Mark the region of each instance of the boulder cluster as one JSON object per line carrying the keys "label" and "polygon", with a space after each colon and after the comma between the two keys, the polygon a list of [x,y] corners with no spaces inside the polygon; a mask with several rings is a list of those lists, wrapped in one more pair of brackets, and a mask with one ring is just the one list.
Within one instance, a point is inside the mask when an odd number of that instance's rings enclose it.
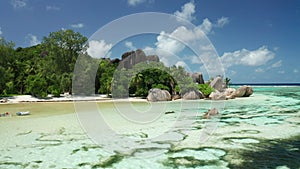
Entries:
{"label": "boulder cluster", "polygon": [[184,95],[177,95],[171,96],[171,94],[166,90],[162,90],[157,88],[151,89],[149,91],[147,98],[147,100],[152,102],[159,101],[167,101],[179,99],[181,98],[185,100],[192,100],[201,99],[205,98],[213,100],[222,100],[233,99],[237,97],[248,97],[253,94],[253,88],[249,86],[242,86],[237,89],[233,88],[227,88],[223,81],[224,80],[220,77],[216,77],[213,81],[210,82],[210,86],[215,90],[207,97],[205,97],[203,93],[201,91],[197,90],[192,90],[183,94]]}
{"label": "boulder cluster", "polygon": [[226,88],[223,83],[223,81],[221,77],[216,77],[210,84],[210,86],[214,88],[216,90],[209,95],[209,99],[214,100],[222,100],[233,99],[237,97],[248,97],[253,94],[253,88],[249,86],[242,86],[237,89],[231,88]]}

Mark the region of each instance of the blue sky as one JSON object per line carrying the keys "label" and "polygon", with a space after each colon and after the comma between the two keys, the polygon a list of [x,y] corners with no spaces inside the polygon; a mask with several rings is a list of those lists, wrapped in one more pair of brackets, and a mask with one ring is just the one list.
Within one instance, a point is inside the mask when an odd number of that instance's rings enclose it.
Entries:
{"label": "blue sky", "polygon": [[[300,0],[230,0],[226,1],[214,0],[183,1],[171,0],[110,0],[104,1],[88,0],[84,1],[80,0],[48,0],[2,0],[0,3],[0,35],[7,40],[15,42],[17,46],[25,47],[38,44],[42,41],[43,37],[52,32],[62,29],[72,29],[79,32],[88,38],[101,27],[118,18],[131,14],[143,12],[161,12],[175,15],[188,20],[205,33],[215,48],[224,67],[226,76],[230,77],[233,82],[300,82],[300,59],[299,55],[300,51]],[[197,61],[197,56],[195,56],[186,48],[179,51],[178,44],[173,46],[168,39],[164,38],[161,33],[157,35],[148,35],[133,37],[124,40],[117,45],[113,46],[105,41],[101,41],[95,44],[102,53],[110,51],[110,57],[120,57],[121,53],[133,49],[139,48],[154,52],[158,48],[173,50],[174,53],[182,56],[183,60],[172,60],[172,63],[166,56],[160,56],[163,61],[167,64],[174,64],[187,66],[193,71],[205,71],[201,66],[201,61]],[[196,31],[189,31],[184,33],[190,33],[197,38]],[[173,32],[165,32],[165,35],[172,35],[177,34]],[[183,36],[180,33],[178,28],[177,35]]]}

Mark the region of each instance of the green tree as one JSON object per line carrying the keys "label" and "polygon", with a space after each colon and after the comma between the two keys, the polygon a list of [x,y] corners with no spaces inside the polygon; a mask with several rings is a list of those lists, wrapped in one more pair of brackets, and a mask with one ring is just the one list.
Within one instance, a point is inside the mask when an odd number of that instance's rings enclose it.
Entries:
{"label": "green tree", "polygon": [[[71,84],[73,73],[74,67],[77,59],[80,54],[85,54],[87,46],[86,43],[88,39],[79,33],[72,30],[62,30],[50,33],[48,37],[44,37],[42,44],[43,54],[47,61],[45,67],[49,75],[52,76],[51,74],[58,74],[56,81],[55,83],[53,80],[50,89],[51,91],[60,92],[67,92],[72,93],[72,82]],[[89,68],[84,70],[90,70]],[[61,84],[59,85],[56,84]]]}
{"label": "green tree", "polygon": [[58,73],[69,73],[73,71],[75,63],[79,54],[85,52],[87,46],[84,44],[87,42],[87,38],[82,35],[78,32],[74,32],[73,30],[61,30],[59,31],[50,33],[48,37],[44,37],[42,44],[44,50],[45,50],[47,57],[51,58],[53,62],[52,68]]}
{"label": "green tree", "polygon": [[12,92],[14,86],[13,85],[13,78],[14,76],[12,67],[14,64],[14,48],[13,50],[14,44],[15,43],[6,41],[4,38],[0,37],[0,72],[1,76],[0,81],[0,94],[7,94],[8,91]]}
{"label": "green tree", "polygon": [[27,93],[32,93],[30,94],[36,97],[40,97],[42,98],[47,97],[47,82],[45,78],[44,78],[42,74],[37,74],[35,75],[29,75],[25,82],[27,87],[26,90]]}

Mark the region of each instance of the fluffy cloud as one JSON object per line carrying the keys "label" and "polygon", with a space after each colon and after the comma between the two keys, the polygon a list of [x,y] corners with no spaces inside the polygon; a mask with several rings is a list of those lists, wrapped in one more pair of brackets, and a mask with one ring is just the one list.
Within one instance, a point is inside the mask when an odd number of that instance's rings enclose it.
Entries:
{"label": "fluffy cloud", "polygon": [[279,74],[284,74],[286,72],[283,70],[278,71]]}
{"label": "fluffy cloud", "polygon": [[205,18],[200,26],[199,24],[199,28],[206,34],[209,34],[211,32],[213,24],[212,24],[208,18],[206,18],[206,20]]}
{"label": "fluffy cloud", "polygon": [[132,42],[126,41],[125,44],[125,46],[131,50],[136,50],[136,48],[133,44]]}
{"label": "fluffy cloud", "polygon": [[222,57],[221,55],[221,60],[223,64],[224,67],[227,68],[234,65],[256,66],[264,65],[265,64],[269,61],[275,57],[275,55],[272,51],[268,50],[266,46],[262,46],[256,50],[250,51],[246,49],[244,49],[232,52],[224,53]]}
{"label": "fluffy cloud", "polygon": [[144,0],[127,0],[128,5],[133,6],[135,6],[144,2],[146,1]]}
{"label": "fluffy cloud", "polygon": [[181,11],[177,11],[173,14],[178,17],[186,20],[191,21],[195,19],[195,16],[192,15],[195,13],[195,4],[192,2],[190,2],[185,4],[181,7]]}
{"label": "fluffy cloud", "polygon": [[60,10],[60,8],[56,6],[53,6],[47,5],[46,8],[47,11],[52,11],[50,10],[56,11]]}
{"label": "fluffy cloud", "polygon": [[90,56],[94,58],[109,57],[111,53],[108,51],[112,48],[112,44],[106,44],[105,41],[102,40],[100,41],[93,40],[89,42],[89,46],[87,50],[87,52]]}
{"label": "fluffy cloud", "polygon": [[216,27],[220,27],[221,28],[225,25],[229,23],[229,21],[228,17],[222,17],[218,19],[216,25]]}
{"label": "fluffy cloud", "polygon": [[80,23],[76,24],[72,24],[71,27],[74,28],[83,28],[84,26],[84,24],[83,23]]}
{"label": "fluffy cloud", "polygon": [[34,46],[39,44],[42,43],[38,40],[37,36],[30,34],[29,33],[26,37],[26,41],[28,42],[30,46]]}
{"label": "fluffy cloud", "polygon": [[11,0],[11,5],[12,5],[14,9],[22,8],[26,7],[27,3],[26,0]]}
{"label": "fluffy cloud", "polygon": [[3,34],[2,29],[0,26],[0,35],[2,35]]}

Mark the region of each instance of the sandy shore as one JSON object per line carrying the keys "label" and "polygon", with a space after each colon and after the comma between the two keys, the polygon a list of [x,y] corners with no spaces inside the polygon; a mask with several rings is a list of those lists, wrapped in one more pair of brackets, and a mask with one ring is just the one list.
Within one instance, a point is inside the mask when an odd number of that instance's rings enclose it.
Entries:
{"label": "sandy shore", "polygon": [[68,96],[54,97],[50,97],[43,99],[34,97],[30,95],[19,95],[17,96],[13,96],[5,98],[5,102],[2,98],[3,102],[1,104],[19,103],[30,102],[63,102],[82,101],[101,101],[105,102],[118,101],[126,101],[143,102],[147,102],[147,100],[146,99],[138,98],[130,98],[118,99],[110,98],[105,95],[87,96]]}

